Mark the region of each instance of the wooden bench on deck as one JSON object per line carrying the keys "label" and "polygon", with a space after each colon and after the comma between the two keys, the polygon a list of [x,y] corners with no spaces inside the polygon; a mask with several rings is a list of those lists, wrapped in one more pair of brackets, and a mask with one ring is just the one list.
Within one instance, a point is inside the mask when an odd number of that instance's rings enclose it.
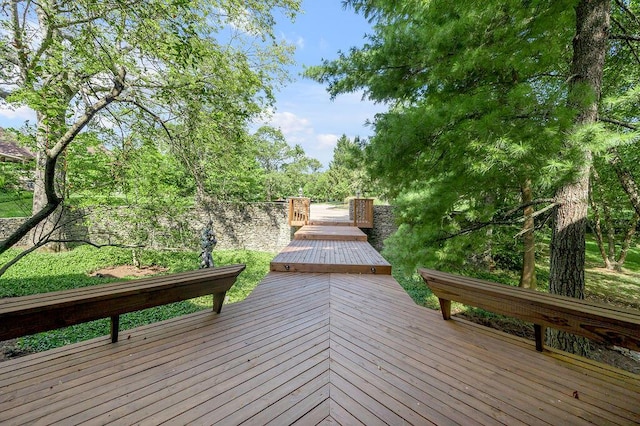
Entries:
{"label": "wooden bench on deck", "polygon": [[213,294],[213,311],[220,313],[226,293],[233,285],[238,275],[246,268],[240,264],[140,279],[24,296],[0,299],[0,341],[108,317],[111,317],[111,338],[114,343],[118,341],[119,315],[126,313],[185,300],[210,294]]}
{"label": "wooden bench on deck", "polygon": [[623,347],[640,352],[640,315],[633,311],[617,307],[573,298],[545,293],[427,269],[419,269],[418,271],[427,285],[438,298],[444,320],[451,320],[451,301],[456,301],[466,305],[477,307],[496,313],[517,318],[534,323],[536,346],[537,351],[542,351],[545,337],[545,328],[549,327],[585,337],[601,343]]}

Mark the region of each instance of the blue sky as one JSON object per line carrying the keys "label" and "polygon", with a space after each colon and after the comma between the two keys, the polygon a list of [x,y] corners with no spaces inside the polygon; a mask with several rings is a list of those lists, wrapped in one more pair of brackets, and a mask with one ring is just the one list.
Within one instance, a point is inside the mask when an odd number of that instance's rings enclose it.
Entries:
{"label": "blue sky", "polygon": [[[282,130],[290,145],[300,144],[308,155],[321,161],[326,166],[330,163],[336,141],[343,133],[352,138],[356,136],[371,137],[372,129],[365,125],[367,120],[373,120],[375,113],[385,110],[382,106],[363,101],[361,93],[341,95],[332,102],[324,86],[300,76],[305,66],[320,64],[322,59],[335,59],[339,50],[346,51],[353,46],[360,47],[364,42],[363,36],[371,30],[363,16],[355,14],[351,8],[343,9],[342,0],[303,0],[302,5],[303,11],[293,23],[284,18],[277,24],[276,31],[279,36],[296,45],[295,59],[297,64],[291,68],[292,81],[277,92],[276,110],[269,124]],[[25,108],[9,110],[0,107],[0,127],[21,127],[25,120],[34,120],[34,113]]]}
{"label": "blue sky", "polygon": [[322,59],[335,59],[339,50],[346,51],[352,46],[359,47],[364,44],[364,35],[371,32],[370,26],[362,15],[357,15],[351,8],[343,9],[342,0],[304,0],[302,4],[304,12],[298,16],[294,23],[284,22],[278,25],[279,35],[297,46],[295,57],[297,65],[291,69],[295,80],[280,91],[277,96],[276,112],[270,124],[281,129],[290,144],[301,144],[308,156],[319,159],[325,166],[330,162],[337,139],[344,133],[350,138],[357,136],[370,137],[373,129],[364,125],[368,120],[373,121],[375,113],[383,111],[384,107],[368,101],[362,101],[362,93],[340,95],[332,102],[323,85],[299,76],[304,66],[319,65]]}

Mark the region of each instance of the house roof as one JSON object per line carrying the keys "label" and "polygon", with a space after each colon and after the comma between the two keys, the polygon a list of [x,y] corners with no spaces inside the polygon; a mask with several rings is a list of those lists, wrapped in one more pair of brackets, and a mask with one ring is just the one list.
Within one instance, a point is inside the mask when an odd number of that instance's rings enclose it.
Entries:
{"label": "house roof", "polygon": [[0,162],[23,162],[33,160],[35,155],[25,148],[18,145],[14,137],[3,129],[0,127]]}

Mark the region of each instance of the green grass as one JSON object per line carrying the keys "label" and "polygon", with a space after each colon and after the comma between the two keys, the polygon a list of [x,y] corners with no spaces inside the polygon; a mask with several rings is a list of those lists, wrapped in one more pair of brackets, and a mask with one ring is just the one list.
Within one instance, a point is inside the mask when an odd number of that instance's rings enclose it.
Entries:
{"label": "green grass", "polygon": [[23,217],[30,216],[31,212],[33,194],[28,192],[18,194],[14,193],[4,194],[0,194],[0,218]]}
{"label": "green grass", "polygon": [[[110,247],[98,249],[87,246],[81,246],[71,251],[58,254],[35,252],[24,258],[16,265],[7,271],[0,281],[0,297],[19,296],[106,283],[121,280],[112,278],[90,277],[90,273],[105,267],[131,264],[131,250]],[[244,299],[268,272],[273,255],[269,253],[246,251],[221,251],[213,251],[215,264],[220,266],[229,264],[244,263],[247,267],[238,278],[235,284],[227,294],[228,302],[236,302]],[[18,348],[27,351],[41,351],[109,334],[109,319],[104,319],[25,337],[18,340]],[[211,307],[211,295],[199,298],[122,315],[119,329],[124,330],[194,312]],[[198,252],[174,252],[144,251],[139,258],[144,265],[156,265],[169,268],[169,273],[197,269],[199,263]],[[0,256],[0,265],[12,258],[19,251],[11,250]]]}
{"label": "green grass", "polygon": [[[640,309],[640,247],[636,245],[631,248],[628,255],[622,273],[604,270],[604,265],[595,241],[588,239],[586,249],[585,290],[587,297],[592,297],[601,302],[613,304],[633,309]],[[434,309],[439,309],[438,301],[421,279],[417,273],[412,276],[406,276],[398,272],[394,272],[394,277],[414,300],[417,304]],[[519,272],[498,270],[493,272],[473,271],[463,271],[458,273],[490,281],[513,285],[517,285],[519,280]],[[548,249],[548,240],[541,243],[544,248],[537,264],[538,290],[543,291],[548,291],[549,268]],[[458,312],[470,309],[463,305],[452,303],[452,311]],[[473,311],[478,314],[477,310]]]}

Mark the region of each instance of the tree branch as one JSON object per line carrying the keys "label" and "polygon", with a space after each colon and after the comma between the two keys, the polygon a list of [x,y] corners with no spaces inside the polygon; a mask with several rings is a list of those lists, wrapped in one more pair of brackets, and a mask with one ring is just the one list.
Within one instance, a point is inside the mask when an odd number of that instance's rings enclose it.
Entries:
{"label": "tree branch", "polygon": [[106,96],[91,106],[80,118],[62,137],[53,148],[47,150],[46,155],[44,183],[47,200],[47,204],[39,211],[28,219],[14,232],[6,239],[0,243],[0,254],[17,243],[41,222],[51,215],[62,202],[62,198],[58,197],[55,190],[55,172],[57,160],[59,156],[96,114],[96,113],[112,103],[124,89],[124,82],[126,75],[126,70],[122,68],[114,81],[114,86],[111,92]]}
{"label": "tree branch", "polygon": [[119,95],[124,91],[125,85],[126,69],[121,67],[114,79],[114,85],[110,93],[89,107],[85,112],[68,130],[60,139],[55,146],[49,149],[47,153],[49,157],[54,158],[58,156],[64,150],[99,111],[103,109],[116,100]]}
{"label": "tree branch", "polygon": [[630,130],[634,130],[634,131],[638,130],[638,127],[632,124],[625,122],[624,122],[617,120],[604,117],[600,117],[599,120],[600,121],[607,123],[612,124],[629,129]]}
{"label": "tree branch", "polygon": [[[539,200],[536,200],[519,206],[513,209],[496,219],[485,222],[477,222],[473,223],[468,227],[457,232],[437,239],[436,241],[444,241],[463,235],[494,225],[513,225],[521,223],[525,221],[526,217],[520,217],[513,219],[509,219],[509,215],[511,215],[517,211],[531,205],[538,204],[545,201]],[[552,203],[527,217],[534,218],[547,213],[559,205],[558,203],[552,201]],[[516,238],[528,230],[524,230],[515,235],[514,238]]]}
{"label": "tree branch", "polygon": [[619,0],[615,0],[615,3],[628,15],[634,20],[638,23],[640,23],[640,19],[633,13],[623,1]]}
{"label": "tree branch", "polygon": [[[61,203],[62,199],[57,196],[52,200],[48,198],[48,202],[42,209],[22,223],[19,228],[15,231],[6,239],[0,243],[0,255],[17,243],[42,221],[51,215]],[[47,191],[47,196],[49,192]],[[55,191],[53,191],[54,195]]]}
{"label": "tree branch", "polygon": [[[2,276],[8,269],[14,265],[20,260],[32,252],[46,244],[47,244],[47,241],[42,241],[23,251],[17,255],[12,259],[1,267],[0,268],[0,276]],[[0,253],[2,253],[1,249]]]}
{"label": "tree branch", "polygon": [[609,34],[609,39],[614,40],[622,40],[629,41],[640,42],[640,35],[619,34],[611,34],[610,36]]}
{"label": "tree branch", "polygon": [[151,116],[153,120],[160,124],[170,140],[174,140],[170,131],[166,126],[165,122],[156,114],[144,105],[140,104],[137,100],[128,98],[123,99],[118,99],[118,102],[123,103],[128,103],[134,105],[139,108],[143,111]]}

